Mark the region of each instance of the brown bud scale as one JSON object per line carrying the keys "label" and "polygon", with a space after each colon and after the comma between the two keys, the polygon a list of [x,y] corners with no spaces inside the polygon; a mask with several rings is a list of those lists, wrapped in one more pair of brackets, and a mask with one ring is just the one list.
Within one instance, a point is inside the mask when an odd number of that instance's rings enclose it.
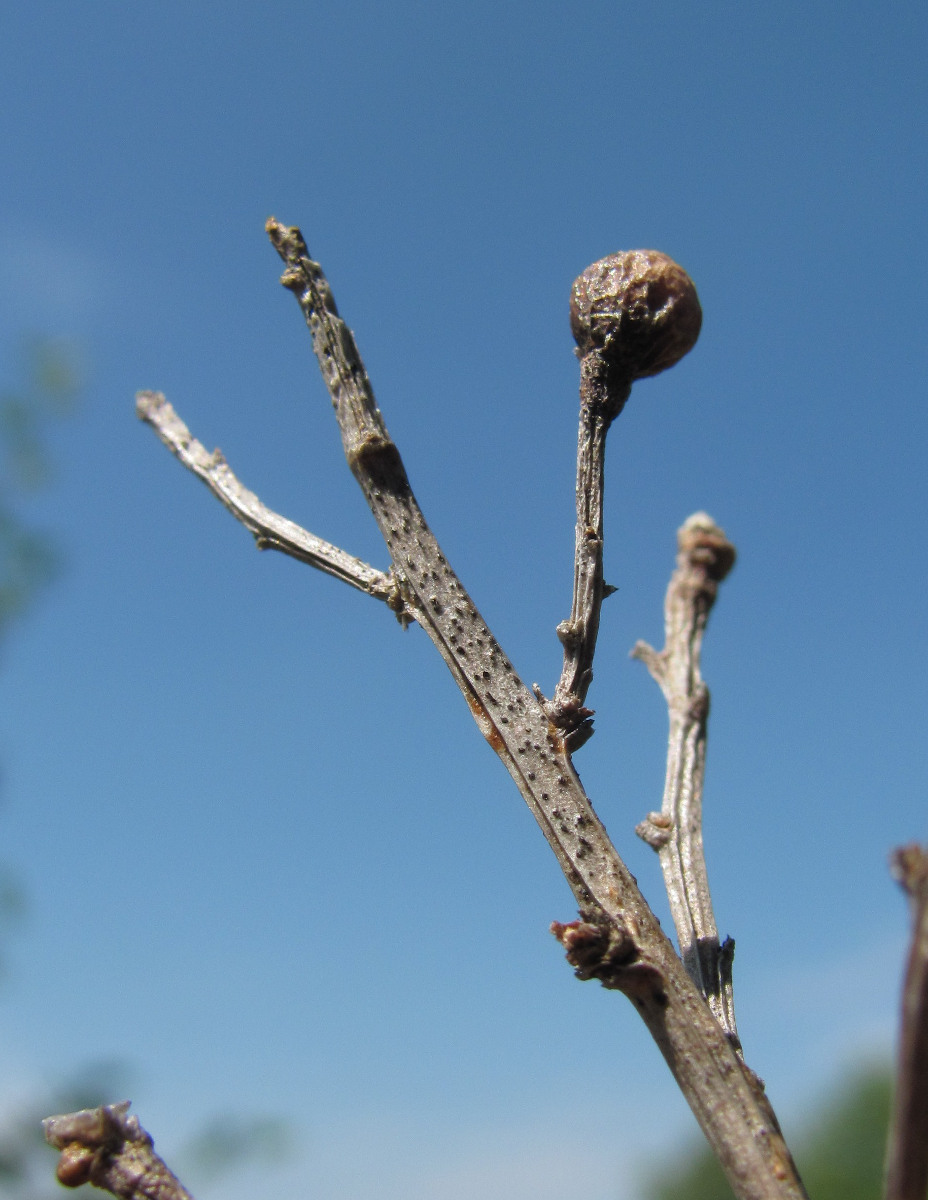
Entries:
{"label": "brown bud scale", "polygon": [[89,1182],[94,1162],[94,1151],[77,1143],[73,1143],[62,1150],[56,1170],[58,1181],[64,1186],[70,1188],[76,1188]]}

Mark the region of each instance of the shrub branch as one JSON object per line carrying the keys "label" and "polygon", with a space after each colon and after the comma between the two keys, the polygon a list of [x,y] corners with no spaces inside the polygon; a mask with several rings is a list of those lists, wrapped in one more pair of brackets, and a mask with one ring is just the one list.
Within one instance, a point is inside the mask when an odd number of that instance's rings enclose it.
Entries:
{"label": "shrub branch", "polygon": [[[673,948],[609,838],[581,784],[571,760],[576,724],[553,721],[544,701],[524,685],[449,564],[415,500],[398,449],[390,437],[350,330],[340,317],[323,271],[310,257],[300,231],[270,219],[266,231],[286,266],[281,281],[299,301],[335,412],[346,457],[382,533],[392,561],[392,573],[378,575],[399,612],[416,620],[433,642],[463,694],[480,731],[503,762],[551,846],[579,905],[579,920],[552,926],[578,976],[627,994],[648,1027],[724,1169],[739,1200],[798,1200],[806,1196],[761,1084],[742,1062]],[[667,331],[662,323],[679,296],[664,301],[663,283],[651,286],[655,252],[634,252],[621,260],[632,303],[617,314],[611,298],[603,306],[596,279],[581,297],[574,329],[583,355],[592,350],[612,355],[619,344],[634,353],[619,365],[628,380],[669,366],[695,339],[700,315],[692,284],[686,279],[689,327]],[[376,596],[365,569],[332,570],[342,551],[331,548],[297,556]],[[229,478],[219,469],[198,471],[184,455],[179,455],[242,521],[246,506],[230,504]],[[154,414],[169,411],[164,400],[142,395],[143,416],[164,433]],[[658,354],[639,334],[643,313],[649,326],[667,334]],[[288,524],[288,544],[302,545]]]}

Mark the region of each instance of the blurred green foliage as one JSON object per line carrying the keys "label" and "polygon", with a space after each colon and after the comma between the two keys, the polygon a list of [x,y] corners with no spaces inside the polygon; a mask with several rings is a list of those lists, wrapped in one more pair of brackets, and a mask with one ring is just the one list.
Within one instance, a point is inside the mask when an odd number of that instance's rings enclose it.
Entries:
{"label": "blurred green foliage", "polygon": [[80,383],[77,352],[71,344],[61,340],[33,338],[25,344],[21,379],[0,392],[0,636],[6,633],[11,622],[26,609],[37,591],[54,577],[59,561],[50,535],[33,527],[24,514],[28,497],[47,484],[54,475],[47,442],[54,424],[73,410]]}
{"label": "blurred green foliage", "polygon": [[[7,633],[13,621],[26,610],[36,593],[55,577],[59,561],[50,535],[32,525],[27,516],[29,498],[53,479],[52,459],[48,449],[50,431],[59,420],[73,411],[80,382],[76,349],[64,341],[35,337],[24,344],[19,380],[0,391],[0,637]],[[51,1179],[40,1119],[52,1110],[67,1111],[100,1103],[104,1096],[112,1095],[113,1073],[108,1069],[68,1082],[51,1094],[23,1099],[8,1116],[0,1115],[0,1196],[7,1200],[45,1200],[61,1193]],[[5,937],[11,925],[23,915],[25,896],[9,869],[0,864],[0,936]]]}
{"label": "blurred green foliage", "polygon": [[209,1183],[245,1165],[277,1164],[291,1153],[293,1146],[293,1132],[289,1124],[282,1118],[270,1116],[245,1116],[223,1115],[214,1118],[183,1147],[174,1166],[185,1182],[189,1179],[198,1184]]}
{"label": "blurred green foliage", "polygon": [[[61,562],[50,534],[33,526],[27,515],[30,497],[54,479],[53,463],[49,445],[56,423],[73,412],[82,377],[76,347],[65,341],[35,338],[25,344],[19,382],[0,392],[0,638],[29,606],[37,592],[53,580]],[[37,1091],[16,1101],[7,1114],[0,1112],[0,1200],[53,1200],[63,1193],[53,1177],[53,1157],[45,1142],[41,1122],[44,1117],[114,1102],[127,1094],[124,1071],[119,1064],[101,1064],[49,1091]],[[181,1153],[183,1165],[204,1180],[212,1180],[245,1163],[277,1161],[287,1153],[291,1139],[289,1125],[275,1117],[214,1118]],[[0,864],[0,940],[24,909],[24,896],[9,871]]]}
{"label": "blurred green foliage", "polygon": [[0,1199],[12,1200],[59,1200],[63,1193],[54,1178],[54,1157],[44,1138],[42,1119],[53,1114],[71,1112],[112,1102],[114,1098],[125,1094],[126,1085],[123,1069],[115,1063],[100,1063],[87,1068],[78,1075],[49,1092],[37,1092],[19,1100],[0,1121]]}
{"label": "blurred green foliage", "polygon": [[[48,446],[50,431],[56,422],[73,411],[80,384],[77,349],[65,340],[33,337],[23,344],[19,376],[0,392],[0,637],[6,634],[13,620],[23,613],[40,588],[51,582],[60,562],[50,535],[32,526],[26,515],[29,498],[50,481],[54,474]],[[0,864],[0,938],[4,938],[25,910],[24,894],[9,869]],[[5,1172],[0,1156],[0,1179]]]}
{"label": "blurred green foliage", "polygon": [[[869,1068],[858,1072],[843,1082],[825,1101],[818,1116],[809,1123],[804,1133],[790,1140],[798,1166],[811,1200],[880,1200],[886,1137],[890,1113],[892,1086],[891,1073],[883,1068]],[[733,1200],[733,1195],[714,1156],[707,1146],[692,1151],[675,1167],[654,1178],[646,1191],[647,1200]]]}

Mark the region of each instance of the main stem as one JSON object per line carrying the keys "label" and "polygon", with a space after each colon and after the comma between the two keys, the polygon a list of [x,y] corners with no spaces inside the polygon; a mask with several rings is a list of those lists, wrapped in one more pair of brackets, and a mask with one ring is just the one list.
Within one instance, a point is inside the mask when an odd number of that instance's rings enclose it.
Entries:
{"label": "main stem", "polygon": [[721,1163],[739,1200],[798,1200],[806,1196],[763,1089],[743,1067],[614,848],[581,785],[560,731],[550,723],[543,706],[520,680],[443,555],[414,498],[398,450],[390,438],[350,331],[341,319],[320,266],[311,260],[300,232],[270,220],[267,233],[287,266],[281,282],[297,296],[313,338],[314,349],[334,405],[348,462],[365,495],[392,556],[396,581],[402,596],[443,657],[465,697],[479,728],[509,771],[555,853],[581,909],[585,927],[600,938],[599,962],[591,965],[588,945],[585,973],[626,994],[640,1012]]}

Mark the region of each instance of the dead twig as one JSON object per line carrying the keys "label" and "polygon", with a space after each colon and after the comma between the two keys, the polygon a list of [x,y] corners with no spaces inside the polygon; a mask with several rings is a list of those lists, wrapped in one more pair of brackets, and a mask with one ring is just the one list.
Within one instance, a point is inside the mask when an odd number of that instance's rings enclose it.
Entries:
{"label": "dead twig", "polygon": [[658,852],[683,962],[735,1049],[742,1049],[736,1028],[732,989],[733,940],[720,943],[711,900],[702,838],[702,805],[710,693],[699,672],[702,639],[720,584],[735,562],[735,550],[720,528],[704,512],[692,515],[678,531],[678,558],[665,600],[665,648],[659,653],[645,642],[637,642],[631,655],[643,661],[666,697],[669,715],[669,735],[665,788],[661,813],[650,813],[635,831]]}

